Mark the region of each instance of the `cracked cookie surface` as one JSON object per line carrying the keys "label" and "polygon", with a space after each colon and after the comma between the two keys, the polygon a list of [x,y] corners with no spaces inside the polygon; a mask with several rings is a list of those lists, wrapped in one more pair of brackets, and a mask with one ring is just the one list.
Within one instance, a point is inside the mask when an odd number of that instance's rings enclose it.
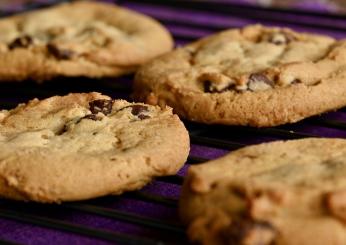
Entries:
{"label": "cracked cookie surface", "polygon": [[170,105],[181,116],[194,121],[212,124],[247,125],[259,127],[272,126],[299,121],[303,118],[341,107],[346,105],[346,41],[338,41],[326,36],[295,32],[286,28],[271,28],[258,25],[244,27],[240,29],[231,29],[206,38],[169,53],[144,65],[137,73],[136,77],[134,97],[151,104]]}
{"label": "cracked cookie surface", "polygon": [[240,244],[253,245],[260,244],[293,245],[297,244],[306,245],[313,244],[317,245],[330,244],[341,245],[346,243],[346,209],[346,139],[301,139],[301,140],[281,141],[251,146],[235,151],[221,158],[202,164],[190,167],[184,183],[180,203],[180,214],[182,219],[188,226],[188,234],[191,240],[203,244]]}
{"label": "cracked cookie surface", "polygon": [[57,96],[41,100],[35,99],[12,110],[0,112],[0,196],[15,199],[43,202],[54,202],[80,200],[110,194],[119,194],[125,191],[139,189],[147,183],[154,177],[175,174],[184,163],[187,157],[189,149],[189,139],[187,131],[177,115],[172,114],[172,110],[139,103],[130,103],[124,100],[114,100],[98,93],[70,94],[66,96]]}
{"label": "cracked cookie surface", "polygon": [[32,79],[39,80],[49,79],[58,76],[77,76],[96,77],[115,76],[132,72],[136,70],[138,66],[154,57],[170,50],[173,45],[172,38],[165,28],[149,17],[111,4],[92,2],[76,2],[63,4],[49,8],[8,17],[0,20],[0,28],[1,32],[0,41],[0,80],[4,81]]}

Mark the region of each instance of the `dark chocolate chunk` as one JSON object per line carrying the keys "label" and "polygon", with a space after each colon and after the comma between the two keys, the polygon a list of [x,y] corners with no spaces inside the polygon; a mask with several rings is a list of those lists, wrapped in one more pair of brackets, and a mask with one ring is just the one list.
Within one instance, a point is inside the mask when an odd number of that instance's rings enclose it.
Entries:
{"label": "dark chocolate chunk", "polygon": [[[263,221],[256,221],[249,219],[233,220],[230,226],[221,234],[224,239],[226,244],[238,245],[239,244],[254,244],[268,245],[272,243],[275,238],[276,234],[275,230],[270,223]],[[270,236],[253,235],[252,232],[259,233],[266,233]]]}
{"label": "dark chocolate chunk", "polygon": [[270,87],[272,87],[274,86],[274,82],[267,77],[266,75],[259,73],[254,73],[249,76],[248,82],[248,86],[249,90],[253,91],[260,90],[264,90]]}
{"label": "dark chocolate chunk", "polygon": [[89,102],[90,111],[94,114],[96,114],[100,112],[104,114],[105,115],[107,115],[112,112],[112,110],[113,100],[99,99],[101,100],[96,100]]}
{"label": "dark chocolate chunk", "polygon": [[142,113],[145,112],[149,111],[148,110],[148,107],[143,105],[133,105],[131,106],[132,108],[131,113],[136,116],[137,116]]}
{"label": "dark chocolate chunk", "polygon": [[48,45],[47,43],[47,48],[48,52],[58,59],[63,59],[61,60],[67,59],[71,59],[73,57],[74,53],[73,51],[66,49],[61,49],[56,46],[56,45],[49,43]]}
{"label": "dark chocolate chunk", "polygon": [[134,105],[130,107],[132,107],[131,113],[136,116],[140,119],[142,120],[150,118],[150,117],[151,116],[147,115],[141,113],[148,112],[148,108],[147,106],[139,105]]}
{"label": "dark chocolate chunk", "polygon": [[206,82],[205,80],[203,84],[204,88],[204,91],[209,93],[216,92],[214,88],[212,86],[212,82],[208,80]]}
{"label": "dark chocolate chunk", "polygon": [[28,35],[24,35],[22,36],[17,38],[12,41],[8,46],[10,50],[17,48],[21,48],[19,47],[25,48],[29,47],[33,42],[33,39]]}
{"label": "dark chocolate chunk", "polygon": [[131,114],[138,117],[138,118],[142,120],[150,118],[152,118],[148,115],[142,114],[149,111],[147,106],[141,105],[131,105],[129,106],[124,107],[117,111],[121,111],[127,108],[131,108]]}
{"label": "dark chocolate chunk", "polygon": [[142,120],[152,118],[150,116],[142,114],[140,114],[139,113],[138,118]]}

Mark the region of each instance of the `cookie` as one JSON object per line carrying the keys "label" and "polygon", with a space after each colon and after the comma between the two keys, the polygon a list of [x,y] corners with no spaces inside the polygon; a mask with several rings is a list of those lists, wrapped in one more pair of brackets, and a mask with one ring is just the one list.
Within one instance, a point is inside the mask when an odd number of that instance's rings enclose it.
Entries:
{"label": "cookie", "polygon": [[147,183],[154,177],[175,174],[185,162],[189,151],[189,139],[187,131],[177,115],[172,114],[172,110],[168,107],[164,109],[140,103],[130,103],[124,100],[113,100],[109,97],[95,92],[84,94],[70,94],[66,96],[56,96],[42,100],[35,99],[12,110],[0,112],[0,196],[7,198],[22,200],[30,200],[40,202],[56,202],[81,200],[111,194],[119,194],[125,191],[139,189]]}
{"label": "cookie", "polygon": [[152,61],[142,67],[138,72],[136,77],[134,97],[151,104],[170,105],[181,116],[190,120],[208,124],[247,125],[258,127],[272,126],[296,122],[304,118],[342,107],[346,105],[346,41],[337,41],[330,37],[304,33],[298,33],[286,28],[271,28],[258,25],[253,25],[240,29],[232,29],[219,33],[178,49]]}
{"label": "cookie", "polygon": [[135,71],[139,65],[171,49],[173,44],[171,36],[164,27],[151,18],[124,8],[105,3],[89,2],[76,2],[62,4],[49,8],[17,15],[0,20],[0,81],[6,81],[32,79],[40,81],[59,76],[69,76],[73,77],[80,76],[97,78],[115,76]]}
{"label": "cookie", "polygon": [[184,183],[180,204],[180,213],[183,220],[188,226],[188,233],[191,240],[203,244],[220,244],[267,245],[271,244],[282,245],[321,245],[328,244],[341,245],[346,244],[346,139],[324,139],[306,139],[286,141],[281,141],[251,146],[235,151],[221,158],[199,165],[190,167]]}

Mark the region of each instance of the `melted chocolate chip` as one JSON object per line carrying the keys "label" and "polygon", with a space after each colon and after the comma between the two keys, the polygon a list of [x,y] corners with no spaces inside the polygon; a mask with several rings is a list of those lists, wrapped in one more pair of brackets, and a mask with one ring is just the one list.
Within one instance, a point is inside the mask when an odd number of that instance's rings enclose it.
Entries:
{"label": "melted chocolate chip", "polygon": [[[260,221],[256,221],[248,219],[244,219],[240,220],[236,220],[232,221],[231,225],[227,228],[223,234],[222,234],[226,244],[244,244],[245,240],[248,242],[246,244],[256,244],[267,245],[271,244],[275,237],[275,230],[268,222]],[[271,233],[272,237],[267,237],[265,238],[261,236],[251,238],[251,232],[264,232]],[[252,241],[249,243],[249,236]]]}
{"label": "melted chocolate chip", "polygon": [[152,118],[150,116],[142,114],[140,114],[139,113],[138,118],[142,120]]}
{"label": "melted chocolate chip", "polygon": [[110,114],[112,111],[113,100],[99,99],[101,100],[96,100],[89,102],[90,111],[94,114],[96,114],[100,112],[106,115]]}
{"label": "melted chocolate chip", "polygon": [[49,43],[51,44],[47,44],[47,48],[48,52],[58,59],[63,59],[61,60],[67,59],[71,59],[73,57],[74,53],[73,51],[66,49],[61,49],[56,46],[56,45]]}
{"label": "melted chocolate chip", "polygon": [[203,83],[204,87],[204,91],[209,93],[218,92],[212,85],[212,82],[208,80]]}
{"label": "melted chocolate chip", "polygon": [[147,106],[141,105],[131,105],[129,106],[124,107],[117,111],[121,111],[127,108],[131,108],[131,114],[138,117],[138,118],[142,120],[150,118],[152,118],[148,115],[142,114],[149,111]]}
{"label": "melted chocolate chip", "polygon": [[295,79],[290,83],[293,84],[298,84],[303,82],[299,79]]}
{"label": "melted chocolate chip", "polygon": [[65,133],[66,131],[67,133],[68,127],[65,123],[65,125],[63,125],[63,127],[54,134],[58,136],[59,136]]}
{"label": "melted chocolate chip", "polygon": [[94,114],[88,114],[81,118],[76,121],[76,124],[80,123],[82,120],[87,119],[87,120],[100,121],[101,119],[100,117],[96,117],[98,116]]}
{"label": "melted chocolate chip", "polygon": [[254,73],[249,76],[248,82],[248,86],[249,90],[254,91],[260,90],[264,90],[274,86],[274,82],[267,77],[266,75],[259,73]]}
{"label": "melted chocolate chip", "polygon": [[93,121],[101,120],[94,114],[89,114],[80,119],[84,119],[95,120]]}
{"label": "melted chocolate chip", "polygon": [[141,113],[146,112],[148,111],[148,107],[143,105],[134,105],[130,106],[132,107],[131,113],[136,116],[139,116]]}
{"label": "melted chocolate chip", "polygon": [[28,47],[33,43],[33,39],[28,35],[24,35],[24,36],[19,37],[13,40],[8,46],[10,50],[21,47],[23,48],[27,48]]}
{"label": "melted chocolate chip", "polygon": [[244,199],[246,198],[246,194],[245,190],[242,189],[238,187],[233,187],[231,190],[233,194],[240,198]]}
{"label": "melted chocolate chip", "polygon": [[292,41],[296,40],[296,39],[292,34],[285,32],[278,32],[280,33],[275,33],[271,35],[268,41],[276,45],[288,44],[289,43]]}

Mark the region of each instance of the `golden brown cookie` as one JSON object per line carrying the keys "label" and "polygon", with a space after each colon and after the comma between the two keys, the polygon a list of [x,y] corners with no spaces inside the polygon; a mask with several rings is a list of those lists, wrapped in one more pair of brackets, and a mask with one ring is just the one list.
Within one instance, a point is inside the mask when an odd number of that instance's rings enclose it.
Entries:
{"label": "golden brown cookie", "polygon": [[161,108],[140,103],[130,103],[123,100],[113,100],[107,96],[96,93],[70,94],[66,96],[56,96],[42,100],[35,99],[12,110],[7,110],[0,111],[0,196],[13,199],[30,200],[41,202],[55,202],[81,200],[111,194],[119,194],[125,191],[139,189],[147,183],[154,177],[175,174],[185,162],[189,151],[189,139],[187,131],[177,115],[173,115],[171,108]]}
{"label": "golden brown cookie", "polygon": [[59,76],[79,76],[94,77],[117,76],[135,71],[139,65],[171,49],[173,44],[171,36],[163,26],[149,17],[111,4],[96,2],[75,2],[58,5],[49,8],[8,17],[0,20],[0,81],[34,79],[39,81]]}
{"label": "golden brown cookie", "polygon": [[180,214],[182,219],[188,226],[188,234],[191,240],[202,244],[273,245],[323,245],[327,244],[340,245],[346,245],[346,139],[302,139],[300,140],[282,141],[251,146],[235,151],[221,158],[203,164],[190,167],[184,183],[180,204]]}
{"label": "golden brown cookie", "polygon": [[136,76],[134,97],[151,104],[170,105],[181,116],[190,120],[209,124],[248,125],[257,127],[272,126],[295,122],[307,117],[342,107],[346,104],[346,41],[337,41],[330,37],[312,34],[300,33],[284,28],[272,28],[259,25],[254,25],[239,29],[232,29],[208,37],[169,53],[144,65],[138,72]]}

